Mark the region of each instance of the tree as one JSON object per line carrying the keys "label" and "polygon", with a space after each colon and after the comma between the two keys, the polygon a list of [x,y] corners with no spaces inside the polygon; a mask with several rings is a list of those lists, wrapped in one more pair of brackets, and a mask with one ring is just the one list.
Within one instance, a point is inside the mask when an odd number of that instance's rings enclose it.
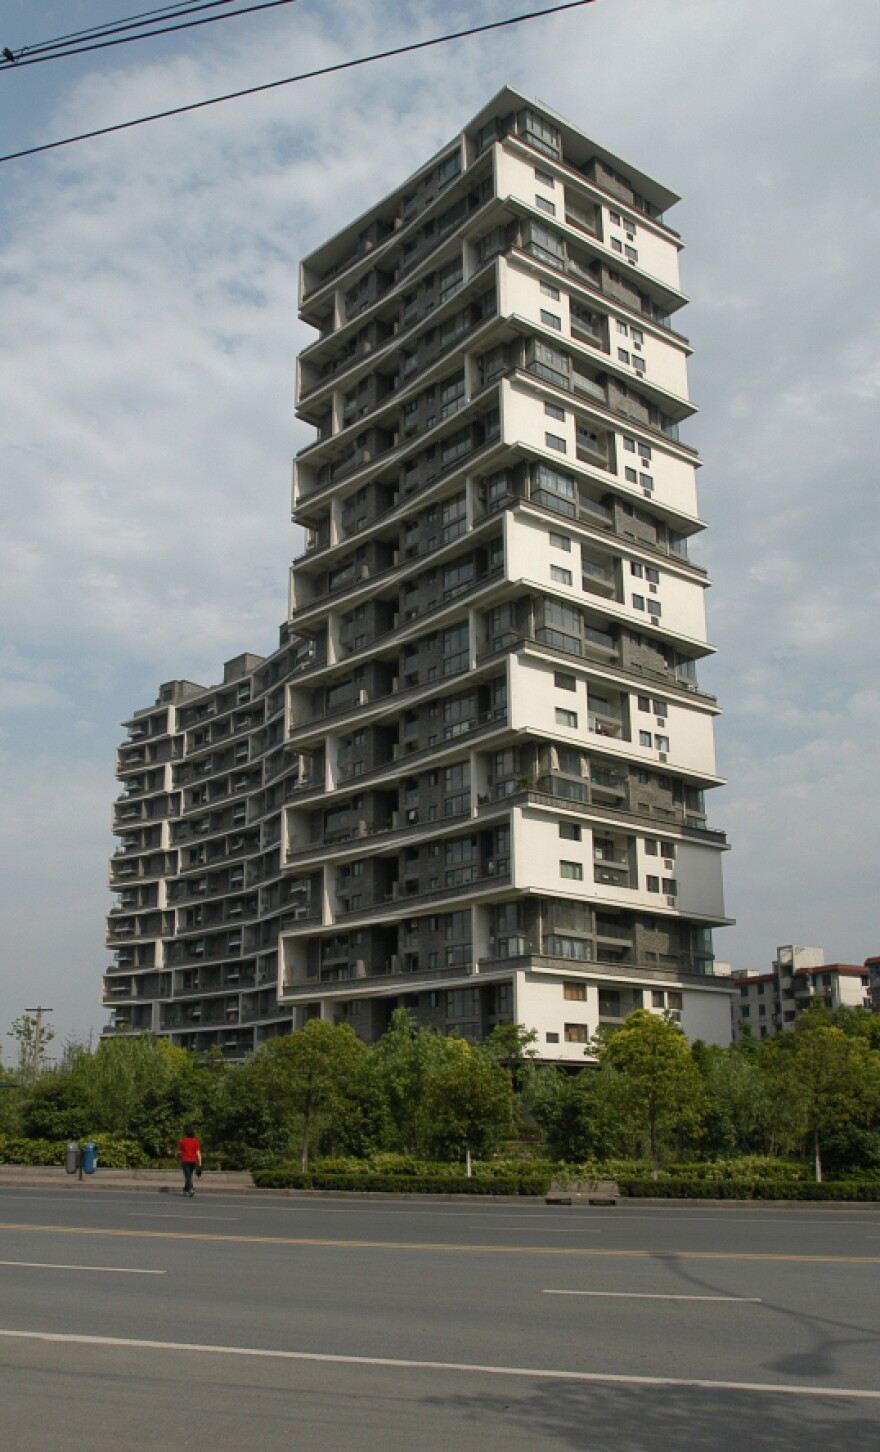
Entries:
{"label": "tree", "polygon": [[426,1154],[432,1130],[431,1118],[426,1097],[426,1088],[431,1075],[447,1054],[447,1041],[431,1030],[416,1028],[408,1011],[404,1007],[393,1011],[388,1029],[371,1052],[387,1103],[395,1145],[414,1155]]}
{"label": "tree", "polygon": [[532,1046],[537,1042],[538,1034],[536,1030],[527,1028],[521,1024],[510,1023],[496,1025],[487,1036],[484,1046],[489,1057],[510,1072],[515,1092],[522,1093],[534,1071],[538,1057],[537,1050]]}
{"label": "tree", "polygon": [[598,1050],[600,1072],[614,1071],[617,1076],[621,1102],[632,1123],[648,1135],[653,1179],[658,1176],[658,1146],[660,1135],[670,1131],[694,1134],[700,1133],[704,1111],[704,1098],[702,1081],[685,1036],[675,1023],[645,1010],[636,1010],[627,1020]]}
{"label": "tree", "polygon": [[12,1030],[6,1035],[16,1040],[18,1045],[18,1069],[20,1083],[28,1082],[39,1076],[48,1064],[47,1046],[54,1038],[54,1031],[42,1023],[42,1009],[37,1016],[26,1013],[13,1021]]}
{"label": "tree", "polygon": [[854,1130],[868,1130],[876,1119],[880,1098],[880,1057],[864,1036],[850,1036],[820,1015],[809,1012],[802,1016],[793,1035],[779,1035],[764,1046],[761,1064],[773,1094],[788,1105],[794,1121],[794,1132],[809,1142],[816,1182],[821,1182],[823,1174],[823,1144],[833,1136],[846,1136]]}
{"label": "tree", "polygon": [[472,1153],[484,1153],[493,1148],[502,1134],[509,1133],[512,1125],[513,1093],[510,1075],[481,1048],[473,1046],[464,1039],[445,1040],[447,1049],[442,1061],[433,1067],[426,1088],[426,1103],[432,1122],[434,1143],[442,1152],[464,1154],[469,1178],[472,1172]]}
{"label": "tree", "polygon": [[612,1157],[625,1148],[627,1126],[616,1074],[609,1066],[602,1074],[590,1066],[574,1074],[550,1065],[535,1071],[527,1087],[527,1103],[532,1117],[544,1134],[548,1151],[553,1158],[571,1162]]}
{"label": "tree", "polygon": [[348,1024],[335,1025],[327,1020],[316,1018],[310,1020],[302,1030],[270,1040],[243,1069],[239,1079],[262,1104],[275,1132],[276,1148],[286,1147],[297,1128],[300,1135],[302,1171],[308,1170],[310,1144],[320,1115],[338,1106],[368,1051]]}

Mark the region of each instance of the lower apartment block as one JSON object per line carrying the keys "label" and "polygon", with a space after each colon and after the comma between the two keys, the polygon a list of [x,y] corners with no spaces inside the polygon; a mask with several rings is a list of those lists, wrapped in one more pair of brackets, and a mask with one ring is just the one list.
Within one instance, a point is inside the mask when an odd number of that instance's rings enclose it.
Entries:
{"label": "lower apartment block", "polygon": [[107,941],[115,960],[104,976],[103,1001],[112,1014],[103,1036],[146,1032],[167,1035],[178,1046],[200,1051],[216,1047],[226,1058],[239,1059],[273,1034],[291,1031],[292,1013],[278,1001],[278,936],[297,915],[296,887],[283,872],[280,850],[282,807],[296,780],[298,765],[284,747],[285,687],[308,659],[309,647],[292,641],[284,626],[280,648],[267,658],[246,654],[227,663],[222,684],[208,688],[180,679],[161,686],[155,705],[134,713],[117,757],[117,776],[123,788],[113,811],[113,829],[120,840],[110,866],[110,884],[117,897],[107,925]]}

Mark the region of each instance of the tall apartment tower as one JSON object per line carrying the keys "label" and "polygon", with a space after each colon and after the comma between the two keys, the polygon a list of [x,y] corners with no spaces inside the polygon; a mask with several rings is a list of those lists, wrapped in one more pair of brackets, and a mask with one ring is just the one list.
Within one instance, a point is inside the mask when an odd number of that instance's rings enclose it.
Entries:
{"label": "tall apartment tower", "polygon": [[280,934],[279,996],[299,1024],[315,1014],[350,1023],[368,1043],[380,1037],[395,1006],[406,1006],[419,1024],[475,1038],[510,1020],[537,1029],[542,1057],[583,1063],[584,1045],[600,1025],[618,1025],[636,1006],[674,1014],[690,1037],[730,1041],[730,981],[713,975],[712,928],[724,921],[721,868],[724,834],[707,827],[703,793],[718,783],[712,742],[716,700],[699,687],[700,661],[710,653],[703,614],[707,572],[690,558],[690,540],[703,529],[696,500],[697,455],[678,432],[694,410],[687,397],[688,342],[671,321],[685,302],[678,280],[679,237],[663,220],[677,196],[525,97],[507,88],[415,175],[302,262],[301,316],[318,334],[298,359],[298,411],[317,436],[296,458],[292,510],[308,536],[290,577],[290,629],[313,644],[312,658],[287,683],[287,746],[295,759],[295,781],[282,813],[284,868],[298,907]]}

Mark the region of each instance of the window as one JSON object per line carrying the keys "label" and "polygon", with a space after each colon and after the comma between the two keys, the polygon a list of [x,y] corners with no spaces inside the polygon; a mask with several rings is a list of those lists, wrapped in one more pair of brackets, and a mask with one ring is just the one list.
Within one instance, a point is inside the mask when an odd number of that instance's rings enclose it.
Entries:
{"label": "window", "polygon": [[637,472],[635,468],[626,466],[624,472],[626,482],[634,484],[637,482]]}
{"label": "window", "polygon": [[555,1044],[559,1042],[559,1036],[558,1032],[550,1032],[548,1031],[545,1036],[546,1042]]}
{"label": "window", "polygon": [[546,326],[561,332],[562,325],[560,316],[542,308],[540,311],[540,320]]}
{"label": "window", "polygon": [[567,452],[567,447],[565,439],[560,436],[548,432],[544,434],[547,447],[563,453]]}
{"label": "window", "polygon": [[645,610],[645,598],[639,594],[633,594],[631,598],[633,608],[640,610]]}
{"label": "window", "polygon": [[657,618],[662,615],[661,605],[659,601],[649,598],[647,601],[647,611],[652,617]]}
{"label": "window", "polygon": [[644,336],[642,330],[633,327],[631,331],[631,336],[634,346],[639,347],[643,344]]}
{"label": "window", "polygon": [[588,1025],[582,1024],[565,1024],[564,1029],[564,1042],[586,1044],[589,1042],[589,1029]]}
{"label": "window", "polygon": [[555,187],[555,179],[552,174],[540,168],[534,168],[535,180],[552,189]]}
{"label": "window", "polygon": [[618,347],[617,354],[618,360],[625,364],[629,364],[630,360],[630,354],[625,348]]}
{"label": "window", "polygon": [[643,358],[633,356],[631,361],[633,367],[638,374],[643,375],[646,373],[646,364]]}
{"label": "window", "polygon": [[460,150],[457,149],[441,161],[437,170],[437,181],[440,188],[448,184],[461,170],[461,159]]}
{"label": "window", "polygon": [[654,739],[654,745],[656,750],[663,752],[669,752],[669,740],[668,736],[655,734]]}
{"label": "window", "polygon": [[645,566],[645,577],[649,583],[655,584],[659,584],[659,572],[655,567]]}
{"label": "window", "polygon": [[560,297],[560,292],[559,288],[542,280],[540,284],[540,290],[541,294],[558,301]]}
{"label": "window", "polygon": [[663,878],[663,891],[670,896],[677,896],[677,880],[673,878]]}
{"label": "window", "polygon": [[[656,715],[664,717],[668,714],[668,703],[664,700],[653,698],[653,710]],[[639,700],[645,699],[646,704],[644,709],[648,709],[647,698],[641,698]]]}
{"label": "window", "polygon": [[652,734],[648,731],[639,730],[639,742],[640,746],[651,748],[652,744]]}
{"label": "window", "polygon": [[559,822],[559,838],[579,842],[582,840],[582,830],[579,824],[567,822]]}
{"label": "window", "polygon": [[611,239],[611,246],[614,251],[618,253],[623,253],[623,244],[620,239],[613,237]]}
{"label": "window", "polygon": [[658,843],[657,839],[645,838],[645,852],[649,855],[658,856]]}
{"label": "window", "polygon": [[610,209],[609,214],[609,219],[612,224],[617,225],[621,225],[621,213]]}
{"label": "window", "polygon": [[565,860],[561,860],[559,865],[560,867],[560,874],[563,879],[583,881],[583,865],[577,862]]}
{"label": "window", "polygon": [[623,440],[624,444],[624,449],[629,452],[635,452],[635,440],[625,435]]}
{"label": "window", "polygon": [[571,538],[557,532],[549,531],[549,538],[550,545],[565,552],[571,552]]}
{"label": "window", "polygon": [[646,876],[646,891],[653,893],[659,893],[660,887],[659,877],[650,875]]}
{"label": "window", "polygon": [[554,674],[554,685],[559,689],[574,692],[576,689],[576,677],[570,673],[556,671]]}
{"label": "window", "polygon": [[550,216],[556,216],[556,206],[552,201],[537,194],[535,200],[536,206]]}
{"label": "window", "polygon": [[[643,567],[639,562],[632,561],[630,564],[630,571],[631,575],[637,578],[643,578]],[[639,701],[645,700],[647,702],[647,698],[640,697]],[[648,709],[647,704],[641,709]]]}
{"label": "window", "polygon": [[580,982],[566,981],[563,984],[563,996],[565,1000],[569,1001],[586,1002],[586,985]]}
{"label": "window", "polygon": [[550,570],[550,576],[552,581],[568,586],[572,586],[572,571],[555,565],[551,565]]}
{"label": "window", "polygon": [[555,710],[555,719],[557,724],[569,728],[573,729],[577,728],[578,722],[578,718],[577,713],[566,709],[557,707]]}
{"label": "window", "polygon": [[564,421],[566,416],[564,409],[552,403],[545,402],[544,407],[544,414],[559,421]]}
{"label": "window", "polygon": [[636,248],[626,245],[623,250],[626,257],[630,262],[635,263],[638,261],[638,252]]}

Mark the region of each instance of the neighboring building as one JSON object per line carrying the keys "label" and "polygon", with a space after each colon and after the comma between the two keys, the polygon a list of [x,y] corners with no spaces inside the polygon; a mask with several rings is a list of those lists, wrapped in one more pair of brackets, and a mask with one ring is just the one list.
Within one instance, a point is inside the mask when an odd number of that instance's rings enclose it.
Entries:
{"label": "neighboring building", "polygon": [[781,1031],[791,1031],[803,1010],[819,1002],[832,1011],[840,1007],[872,1007],[870,992],[870,959],[864,965],[826,964],[822,948],[787,945],[779,948],[770,973],[757,973],[734,970],[733,979],[736,995],[732,1003],[734,1038],[739,1041],[747,1030],[755,1038],[765,1038]]}
{"label": "neighboring building", "polygon": [[110,883],[119,896],[108,921],[107,943],[115,952],[114,966],[105,974],[103,1000],[112,1010],[105,1034],[148,1031],[169,1035],[176,1044],[198,1051],[217,1046],[227,1058],[239,1058],[273,1034],[291,1030],[291,1010],[278,1004],[278,931],[301,907],[295,882],[282,875],[280,856],[281,816],[285,796],[296,784],[298,764],[284,749],[285,684],[309,659],[310,647],[291,640],[285,625],[279,650],[267,658],[245,654],[225,664],[223,684],[208,688],[183,680],[162,685],[155,705],[137,712],[127,724],[128,738],[118,751],[117,775],[124,789],[114,808],[113,827],[121,842],[111,862]]}
{"label": "neighboring building", "polygon": [[870,1005],[873,1011],[880,1012],[880,957],[870,957],[865,959],[865,968],[869,974]]}
{"label": "neighboring building", "polygon": [[511,1019],[538,1029],[541,1055],[583,1063],[583,1045],[600,1025],[619,1025],[636,1006],[673,1013],[692,1037],[730,1041],[730,983],[713,975],[712,928],[725,921],[720,867],[725,835],[707,828],[703,792],[718,783],[712,742],[716,700],[698,687],[699,662],[708,654],[704,614],[705,570],[689,559],[688,540],[703,529],[696,503],[697,456],[678,431],[694,410],[687,397],[688,342],[670,322],[685,301],[678,279],[679,236],[662,219],[676,195],[514,91],[506,90],[409,179],[302,263],[301,315],[319,334],[298,360],[299,414],[318,434],[296,459],[293,518],[307,529],[307,548],[291,570],[290,627],[315,642],[314,662],[288,689],[288,742],[303,768],[283,817],[286,864],[308,890],[309,916],[281,934],[281,995],[300,1023],[315,1013],[351,1023],[368,1043],[381,1036],[396,1005],[407,1006],[417,1023],[474,1038]]}

